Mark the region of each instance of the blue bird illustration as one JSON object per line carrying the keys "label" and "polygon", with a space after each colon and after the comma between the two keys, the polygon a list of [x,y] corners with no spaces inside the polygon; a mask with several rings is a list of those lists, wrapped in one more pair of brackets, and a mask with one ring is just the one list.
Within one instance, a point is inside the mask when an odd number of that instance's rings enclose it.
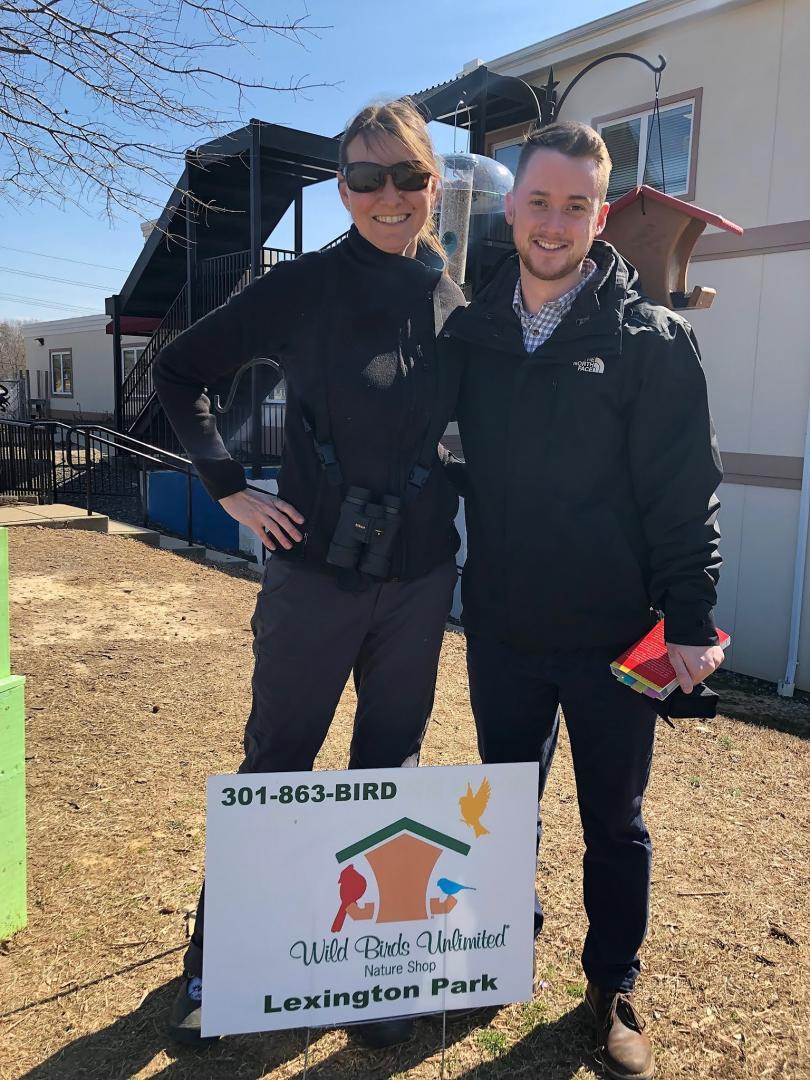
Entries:
{"label": "blue bird illustration", "polygon": [[437,880],[437,885],[440,890],[448,896],[452,896],[463,890],[467,890],[476,891],[475,887],[463,885],[443,877]]}

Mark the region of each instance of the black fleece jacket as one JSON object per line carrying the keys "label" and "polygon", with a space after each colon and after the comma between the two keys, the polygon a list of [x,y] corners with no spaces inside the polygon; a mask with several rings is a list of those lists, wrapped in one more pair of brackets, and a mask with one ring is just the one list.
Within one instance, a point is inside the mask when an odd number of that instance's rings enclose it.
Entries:
{"label": "black fleece jacket", "polygon": [[[155,362],[154,381],[162,405],[212,497],[217,500],[246,488],[245,471],[229,454],[217,430],[205,388],[219,386],[250,358],[273,357],[281,363],[287,384],[286,436],[279,479],[279,494],[304,514],[306,541],[281,554],[323,569],[345,489],[328,486],[302,418],[312,423],[326,411],[345,483],[369,488],[375,495],[401,495],[408,475],[421,450],[429,423],[441,433],[454,408],[457,390],[455,368],[439,363],[434,321],[434,286],[445,314],[464,302],[457,285],[419,260],[384,253],[363,239],[354,227],[337,247],[282,263],[195,324],[162,350]],[[392,576],[408,579],[424,574],[457,551],[458,539],[453,523],[458,499],[443,469],[435,466],[421,495],[403,511],[403,522],[393,555]]]}
{"label": "black fleece jacket", "polygon": [[654,609],[664,611],[667,640],[682,644],[716,644],[713,614],[719,570],[716,487],[723,478],[697,345],[689,324],[676,314],[652,303],[637,292],[636,273],[609,244],[596,240],[590,253],[599,268],[594,284],[582,292],[557,330],[532,354],[524,349],[520,323],[512,305],[518,270],[517,256],[508,261],[466,310],[456,311],[446,323],[443,344],[464,370],[457,414],[466,463],[465,504],[468,535],[468,557],[462,583],[465,628],[529,651],[597,647],[624,649],[652,626]]}

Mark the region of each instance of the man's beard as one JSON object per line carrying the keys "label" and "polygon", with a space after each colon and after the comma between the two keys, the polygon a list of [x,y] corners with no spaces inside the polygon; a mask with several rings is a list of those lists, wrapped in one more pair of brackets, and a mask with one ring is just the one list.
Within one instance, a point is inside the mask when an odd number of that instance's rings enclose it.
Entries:
{"label": "man's beard", "polygon": [[561,280],[571,275],[581,265],[586,253],[576,254],[569,248],[569,257],[557,269],[550,271],[543,270],[534,261],[536,257],[539,261],[542,257],[537,254],[538,249],[531,239],[516,244],[521,262],[529,272],[533,276],[540,280],[549,281]]}

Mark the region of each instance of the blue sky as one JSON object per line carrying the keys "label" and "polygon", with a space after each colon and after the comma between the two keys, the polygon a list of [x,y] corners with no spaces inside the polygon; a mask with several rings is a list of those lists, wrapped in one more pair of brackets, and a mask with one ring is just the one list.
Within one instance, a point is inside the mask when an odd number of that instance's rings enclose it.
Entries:
{"label": "blue sky", "polygon": [[[333,135],[368,101],[398,97],[453,77],[471,59],[489,60],[630,5],[622,0],[577,0],[569,4],[543,5],[534,0],[514,0],[498,5],[482,0],[413,0],[397,6],[376,0],[309,0],[310,23],[330,25],[300,47],[273,37],[253,52],[266,80],[284,83],[301,76],[331,84],[300,95],[254,93],[229,128],[252,116],[324,134]],[[121,212],[110,225],[100,201],[59,208],[44,204],[11,206],[3,203],[0,190],[0,317],[43,321],[103,311],[104,297],[119,289],[142,247],[138,215]],[[315,248],[345,230],[347,217],[337,198],[336,185],[324,183],[306,190],[304,206],[304,247]],[[255,10],[275,10],[296,17],[303,9],[301,5],[262,3]],[[452,148],[452,130],[433,124],[438,150]],[[282,222],[272,240],[279,246],[292,246],[291,222]],[[248,64],[228,56],[228,63],[237,71],[247,71]],[[175,134],[167,127],[166,142],[172,142]],[[46,279],[61,278],[74,284]]]}

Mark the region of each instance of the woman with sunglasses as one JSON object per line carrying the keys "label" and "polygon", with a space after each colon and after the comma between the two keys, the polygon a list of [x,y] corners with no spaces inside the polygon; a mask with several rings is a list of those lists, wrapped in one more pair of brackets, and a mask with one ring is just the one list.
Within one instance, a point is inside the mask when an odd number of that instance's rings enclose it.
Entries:
{"label": "woman with sunglasses", "polygon": [[[445,265],[432,214],[439,170],[425,123],[413,105],[401,101],[364,109],[347,128],[340,143],[338,191],[353,223],[345,239],[333,248],[280,264],[177,338],[155,360],[154,379],[163,406],[209,492],[233,518],[252,529],[271,552],[253,620],[255,666],[242,772],[310,770],[324,741],[348,677],[353,673],[357,702],[349,768],[415,766],[432,707],[440,648],[456,579],[456,496],[437,458],[437,444],[455,405],[456,377],[437,357],[436,337],[446,316],[464,300],[459,288],[439,268]],[[219,434],[204,391],[259,357],[276,357],[287,381],[287,414],[278,498],[247,486],[243,467],[231,458]],[[203,893],[179,991],[169,1031],[179,1041],[199,1041],[203,980]],[[410,1036],[412,1020],[402,1019],[353,1026],[368,1045],[387,1046]]]}

